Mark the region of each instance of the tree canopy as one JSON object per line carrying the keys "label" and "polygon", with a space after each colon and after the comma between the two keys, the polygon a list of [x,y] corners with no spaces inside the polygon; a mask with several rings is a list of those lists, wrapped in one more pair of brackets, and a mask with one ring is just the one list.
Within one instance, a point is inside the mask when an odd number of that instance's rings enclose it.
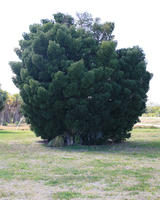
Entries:
{"label": "tree canopy", "polygon": [[146,94],[149,88],[149,82],[151,78],[151,74],[146,69],[146,64],[144,52],[140,47],[136,46],[132,48],[120,49],[116,49],[117,45],[113,35],[114,23],[110,22],[101,23],[99,18],[93,19],[91,15],[87,13],[77,14],[78,21],[69,15],[58,13],[53,15],[54,19],[42,19],[40,24],[34,24],[29,26],[29,33],[23,33],[23,39],[19,41],[19,47],[14,50],[21,61],[17,62],[10,62],[11,68],[15,75],[13,79],[16,86],[20,89],[20,93],[23,100],[23,111],[26,118],[37,135],[45,139],[51,140],[57,136],[61,135],[64,137],[72,137],[74,141],[84,144],[104,144],[109,140],[116,142],[120,142],[131,136],[129,132],[137,121],[139,116],[145,111],[145,106],[147,98]]}

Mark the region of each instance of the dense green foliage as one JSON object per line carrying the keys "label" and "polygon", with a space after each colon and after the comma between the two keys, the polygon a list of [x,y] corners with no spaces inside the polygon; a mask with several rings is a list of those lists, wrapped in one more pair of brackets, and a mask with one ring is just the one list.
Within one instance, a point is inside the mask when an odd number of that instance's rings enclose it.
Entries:
{"label": "dense green foliage", "polygon": [[0,112],[2,110],[5,104],[7,97],[7,93],[0,88]]}
{"label": "dense green foliage", "polygon": [[21,61],[10,63],[12,69],[16,76],[13,79],[16,86],[20,89],[20,93],[24,102],[23,106],[24,114],[37,136],[50,140],[59,135],[64,135],[64,137],[72,137],[75,142],[83,144],[96,144],[105,143],[109,140],[116,142],[120,142],[131,136],[129,132],[137,121],[139,116],[144,112],[147,98],[146,94],[149,88],[149,82],[151,78],[151,74],[146,70],[145,56],[141,48],[137,47],[116,50],[116,43],[112,34],[115,24],[108,22],[101,24],[99,19],[93,19],[88,13],[78,14],[78,21],[75,21],[71,16],[58,13],[54,15],[54,20],[43,19],[40,24],[34,24],[30,26],[30,33],[23,33],[23,40],[19,41],[20,48],[15,50]]}

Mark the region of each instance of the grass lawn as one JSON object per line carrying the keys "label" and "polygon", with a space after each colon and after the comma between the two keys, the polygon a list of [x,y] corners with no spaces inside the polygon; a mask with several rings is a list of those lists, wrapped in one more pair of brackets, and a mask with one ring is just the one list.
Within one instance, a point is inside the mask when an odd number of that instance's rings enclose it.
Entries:
{"label": "grass lawn", "polygon": [[140,123],[145,124],[159,125],[160,125],[160,117],[140,117]]}
{"label": "grass lawn", "polygon": [[29,200],[80,199],[87,199],[126,200],[130,199],[149,200],[156,200],[160,199],[160,129],[156,128],[135,128],[132,132],[132,137],[126,142],[122,144],[103,146],[78,146],[59,148],[50,148],[41,142],[40,138],[36,138],[31,131],[14,131],[0,130],[0,200]]}

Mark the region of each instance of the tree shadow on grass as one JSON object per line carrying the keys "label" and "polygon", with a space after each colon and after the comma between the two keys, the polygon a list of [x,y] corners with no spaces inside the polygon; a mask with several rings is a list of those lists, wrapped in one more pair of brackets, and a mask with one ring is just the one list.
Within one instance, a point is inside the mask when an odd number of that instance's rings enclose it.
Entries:
{"label": "tree shadow on grass", "polygon": [[45,147],[47,143],[48,145],[48,140],[39,140],[37,141],[36,142],[36,143],[40,143],[45,145]]}
{"label": "tree shadow on grass", "polygon": [[[100,153],[107,154],[117,154],[134,156],[143,157],[141,156],[155,158],[160,157],[160,141],[128,141],[118,144],[97,145],[89,146],[81,145],[77,145],[61,147],[47,147],[50,148],[52,150],[57,150],[65,152],[73,152],[86,153],[91,154],[89,153],[102,154]],[[45,146],[47,145],[45,144],[44,144]]]}

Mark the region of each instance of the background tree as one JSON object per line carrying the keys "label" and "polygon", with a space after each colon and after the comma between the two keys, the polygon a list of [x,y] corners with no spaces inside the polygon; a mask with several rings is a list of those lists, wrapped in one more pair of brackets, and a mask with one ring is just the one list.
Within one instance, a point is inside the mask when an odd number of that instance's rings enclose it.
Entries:
{"label": "background tree", "polygon": [[16,86],[20,89],[20,93],[23,100],[23,111],[26,118],[37,135],[45,139],[51,140],[57,136],[62,135],[65,139],[69,137],[82,144],[100,144],[105,143],[109,140],[116,142],[120,142],[131,136],[129,132],[137,121],[139,116],[144,112],[147,98],[146,94],[149,88],[149,82],[151,78],[151,74],[146,71],[146,67],[145,56],[142,50],[138,47],[116,50],[117,44],[112,33],[114,29],[114,24],[109,22],[101,24],[99,19],[93,19],[89,13],[78,14],[78,19],[76,22],[71,16],[61,13],[54,14],[54,20],[41,20],[41,24],[34,24],[30,26],[30,33],[23,33],[23,40],[19,41],[20,48],[14,49],[21,61],[10,63],[12,69],[16,76],[13,79]]}
{"label": "background tree", "polygon": [[5,125],[7,125],[9,123],[18,123],[22,117],[23,116],[21,110],[22,99],[21,98],[19,94],[16,94],[12,95],[8,93],[6,93],[6,100],[3,108],[0,112],[0,124]]}
{"label": "background tree", "polygon": [[2,110],[5,104],[5,102],[7,98],[7,93],[1,89],[1,84],[0,87],[0,112]]}

